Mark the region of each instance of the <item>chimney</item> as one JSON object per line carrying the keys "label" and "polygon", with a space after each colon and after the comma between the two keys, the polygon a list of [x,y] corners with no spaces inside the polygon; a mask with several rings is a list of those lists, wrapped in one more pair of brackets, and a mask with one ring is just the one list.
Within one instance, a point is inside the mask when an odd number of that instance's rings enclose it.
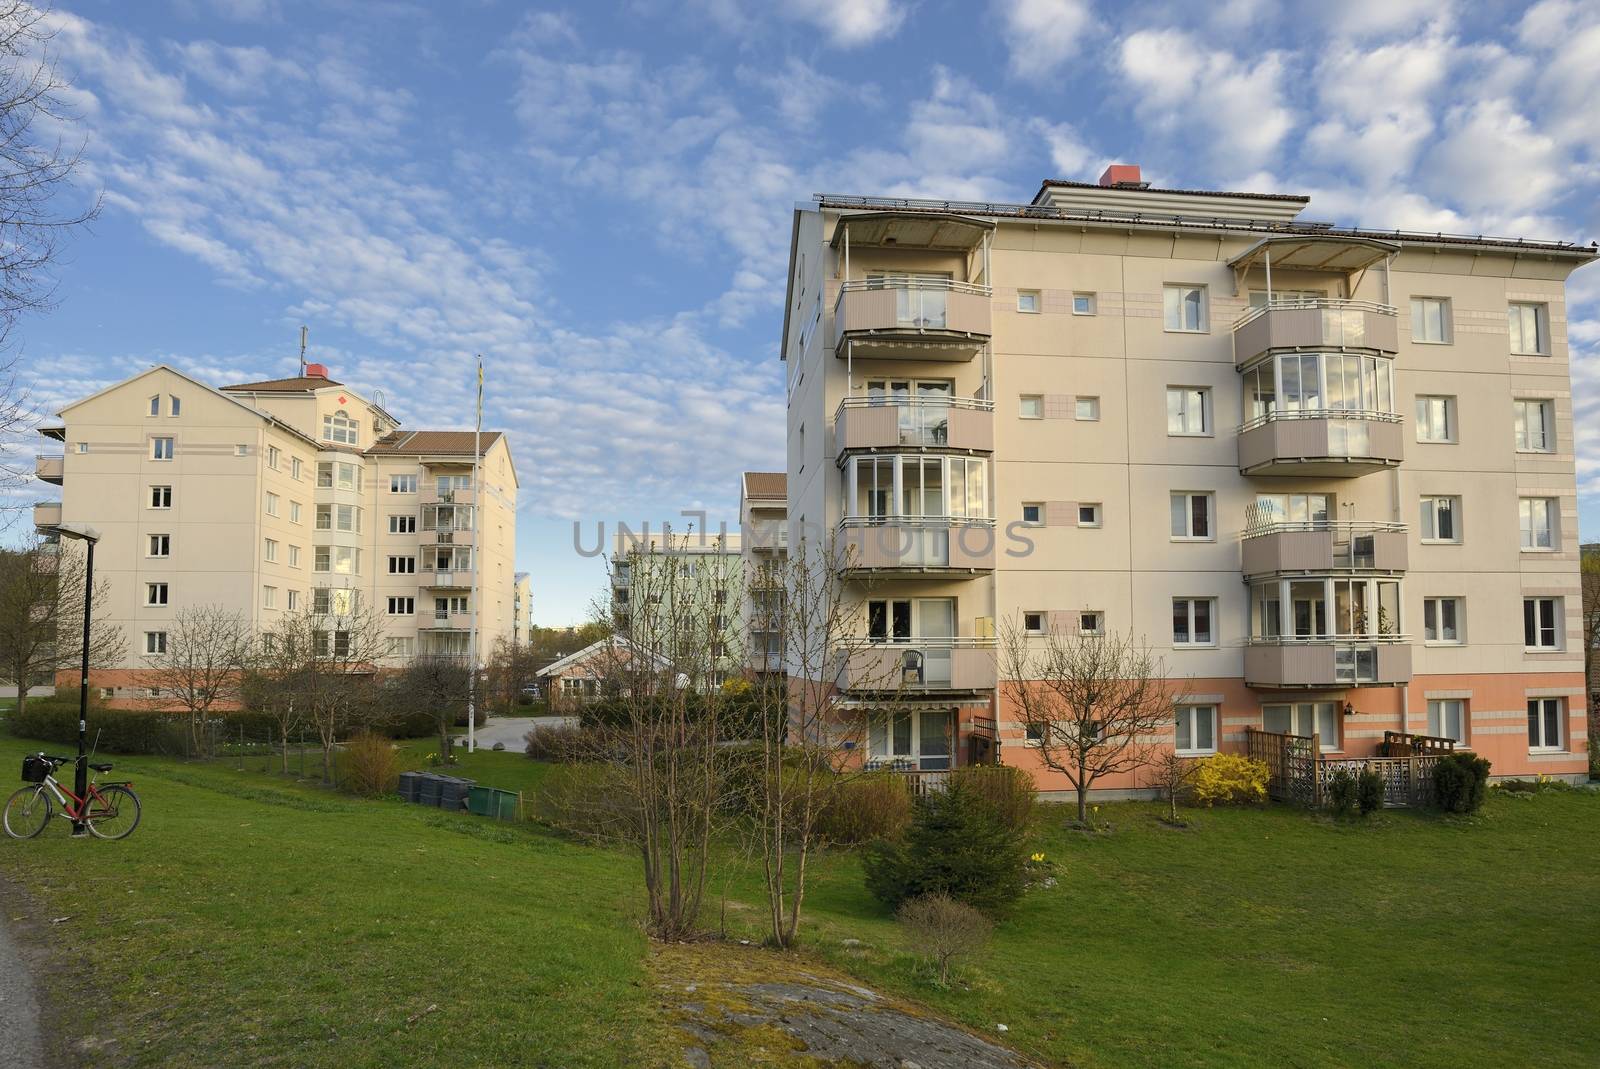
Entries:
{"label": "chimney", "polygon": [[326,365],[319,363],[307,363],[305,366],[305,377],[328,379],[329,375]]}
{"label": "chimney", "polygon": [[1143,189],[1148,187],[1148,183],[1141,181],[1140,167],[1136,164],[1109,164],[1099,179],[1097,184],[1102,187]]}

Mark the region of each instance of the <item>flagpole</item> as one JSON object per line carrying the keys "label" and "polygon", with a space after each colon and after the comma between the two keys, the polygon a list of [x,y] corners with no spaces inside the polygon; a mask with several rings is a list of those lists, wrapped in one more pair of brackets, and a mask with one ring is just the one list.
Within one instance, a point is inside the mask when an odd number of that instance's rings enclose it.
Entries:
{"label": "flagpole", "polygon": [[481,552],[480,519],[485,496],[480,484],[482,419],[484,382],[483,361],[480,353],[477,360],[477,386],[472,487],[474,491],[472,513],[473,546],[472,551],[471,621],[469,636],[468,739],[468,753],[475,752],[475,729],[477,688],[479,665],[478,648]]}

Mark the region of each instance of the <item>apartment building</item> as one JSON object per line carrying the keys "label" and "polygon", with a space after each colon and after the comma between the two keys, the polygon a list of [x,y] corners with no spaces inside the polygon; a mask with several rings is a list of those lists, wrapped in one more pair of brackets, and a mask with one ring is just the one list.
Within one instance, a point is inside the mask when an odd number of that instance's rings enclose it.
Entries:
{"label": "apartment building", "polygon": [[684,648],[697,656],[702,647],[711,651],[712,665],[706,684],[717,685],[744,672],[737,641],[745,597],[741,533],[714,529],[681,533],[643,530],[636,533],[623,526],[615,534],[610,573],[611,623],[619,635],[631,638],[650,655],[659,655],[674,645],[673,632],[688,628]]}
{"label": "apartment building", "polygon": [[1564,243],[1375,231],[1303,221],[1304,196],[1151,189],[1132,166],[1112,166],[1098,184],[1048,180],[1025,206],[824,195],[794,212],[783,345],[788,403],[788,506],[791,525],[836,534],[864,625],[832,681],[866,700],[883,664],[908,667],[869,732],[868,758],[933,771],[991,756],[1038,771],[1037,755],[997,685],[997,621],[1033,632],[1131,633],[1154,645],[1189,692],[1167,742],[1188,755],[1243,750],[1246,727],[1317,736],[1326,753],[1371,756],[1389,731],[1449,736],[1491,759],[1496,775],[1581,775],[1586,741],[1571,390],[1564,283],[1597,249]]}
{"label": "apartment building", "polygon": [[513,643],[519,646],[528,642],[531,636],[532,626],[532,601],[531,578],[529,572],[515,572],[513,578],[513,590],[512,601],[513,617],[511,638]]}
{"label": "apartment building", "polygon": [[364,601],[382,615],[393,665],[425,652],[468,654],[473,622],[471,593],[474,569],[479,577],[478,647],[480,658],[512,630],[517,477],[507,444],[500,432],[484,432],[479,484],[473,484],[474,433],[407,430],[380,406],[332,379],[322,365],[309,364],[303,376],[215,388],[163,364],[61,409],[59,423],[40,432],[63,446],[63,454],[38,456],[36,476],[61,487],[61,501],[35,506],[35,522],[44,531],[62,521],[100,528],[95,574],[108,582],[108,596],[95,610],[120,624],[129,644],[124,663],[96,673],[94,680],[114,701],[142,698],[141,674],[166,647],[174,619],[188,606],[219,605],[238,612],[260,630],[271,629],[279,614],[312,608],[330,615],[330,641],[337,641],[337,618]]}
{"label": "apartment building", "polygon": [[740,520],[743,573],[747,578],[744,600],[745,626],[741,631],[747,642],[747,670],[760,677],[783,673],[783,588],[787,578],[785,567],[788,543],[786,475],[781,472],[744,472],[741,481]]}

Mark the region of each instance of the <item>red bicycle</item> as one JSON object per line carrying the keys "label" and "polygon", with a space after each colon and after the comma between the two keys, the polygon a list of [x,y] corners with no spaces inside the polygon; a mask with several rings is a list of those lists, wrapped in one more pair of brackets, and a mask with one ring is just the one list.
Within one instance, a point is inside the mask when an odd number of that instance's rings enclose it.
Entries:
{"label": "red bicycle", "polygon": [[[60,784],[52,773],[62,765],[75,762],[77,758],[37,754],[26,755],[23,762],[22,779],[28,784],[11,795],[2,813],[5,833],[14,838],[27,840],[40,834],[48,823],[54,808],[53,798],[62,806],[61,816],[75,823],[82,822],[93,836],[108,840],[120,840],[131,834],[139,823],[141,812],[140,802],[128,782],[100,785],[92,778],[88,784],[86,798],[80,798]],[[96,774],[112,771],[111,764],[88,764]]]}

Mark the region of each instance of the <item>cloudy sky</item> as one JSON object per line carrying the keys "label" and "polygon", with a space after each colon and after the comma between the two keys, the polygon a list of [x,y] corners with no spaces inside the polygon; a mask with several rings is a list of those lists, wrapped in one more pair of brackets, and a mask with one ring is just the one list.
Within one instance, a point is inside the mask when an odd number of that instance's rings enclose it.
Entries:
{"label": "cloudy sky", "polygon": [[[1156,184],[1310,193],[1309,218],[1380,226],[1587,241],[1600,233],[1600,3],[1548,0],[1534,5],[1438,0],[1090,4],[1087,0],[602,0],[536,9],[511,1],[57,0],[55,49],[88,140],[83,188],[104,191],[104,216],[74,243],[53,314],[24,323],[24,361],[46,410],[162,360],[215,383],[294,373],[299,324],[310,325],[313,356],[414,426],[470,424],[473,353],[485,354],[491,393],[486,425],[509,430],[522,481],[518,566],[533,572],[539,623],[580,619],[603,574],[572,551],[572,524],[657,519],[694,507],[733,517],[740,470],[781,468],[783,411],[777,350],[790,209],[819,191],[1026,202],[1045,176],[1092,180],[1109,160],[1139,162]],[[1600,267],[1577,275],[1573,319],[1585,533],[1600,532]]]}

